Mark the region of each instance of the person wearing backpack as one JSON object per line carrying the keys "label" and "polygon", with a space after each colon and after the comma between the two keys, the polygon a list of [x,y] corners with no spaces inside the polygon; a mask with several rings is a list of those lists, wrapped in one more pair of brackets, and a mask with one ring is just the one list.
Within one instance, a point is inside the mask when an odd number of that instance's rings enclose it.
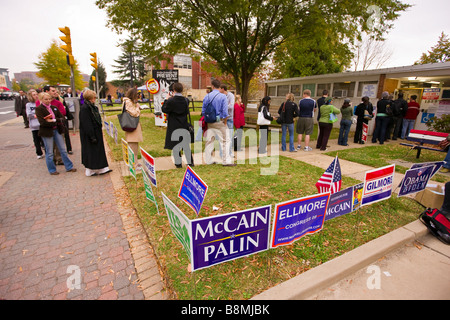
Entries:
{"label": "person wearing backpack", "polygon": [[232,161],[229,153],[230,139],[229,131],[227,126],[228,112],[228,101],[225,94],[220,93],[219,89],[220,85],[220,81],[216,79],[212,81],[212,91],[205,96],[202,107],[202,112],[208,127],[206,132],[205,159],[207,164],[213,164],[212,157],[212,153],[214,150],[214,143],[216,134],[219,137],[222,149],[222,162],[224,166],[236,166]]}
{"label": "person wearing backpack", "polygon": [[391,136],[391,132],[393,131],[392,138],[392,140],[397,140],[397,138],[401,135],[401,131],[400,131],[402,124],[404,115],[406,114],[408,108],[408,104],[406,100],[404,100],[404,96],[403,92],[398,94],[398,99],[393,102],[393,117],[392,119],[393,123],[391,128],[390,128],[388,133],[389,133],[388,137]]}

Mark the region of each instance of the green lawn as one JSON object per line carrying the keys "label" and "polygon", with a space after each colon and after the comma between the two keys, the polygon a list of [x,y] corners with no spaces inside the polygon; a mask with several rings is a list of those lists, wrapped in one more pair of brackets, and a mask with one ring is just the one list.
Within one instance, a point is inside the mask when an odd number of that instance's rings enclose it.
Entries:
{"label": "green lawn", "polygon": [[[323,230],[319,233],[307,236],[289,246],[279,248],[218,265],[192,273],[188,272],[188,259],[183,248],[171,231],[161,196],[162,191],[191,219],[196,219],[195,212],[177,197],[180,186],[185,170],[173,170],[157,172],[158,188],[154,190],[159,205],[160,215],[158,215],[154,204],[145,199],[142,176],[138,175],[137,183],[131,176],[125,178],[131,199],[139,215],[157,255],[174,296],[179,299],[247,299],[273,286],[291,278],[415,220],[422,209],[420,205],[408,198],[398,198],[394,196],[390,199],[361,209],[353,213],[326,222]],[[318,193],[315,184],[324,170],[305,163],[279,156],[280,166],[278,173],[273,176],[260,176],[260,169],[269,165],[255,164],[248,164],[225,168],[220,165],[196,166],[195,171],[209,186],[207,197],[200,213],[200,217],[222,214],[290,200]],[[352,186],[359,181],[344,177],[343,188]],[[218,211],[213,211],[213,206],[218,207]]]}

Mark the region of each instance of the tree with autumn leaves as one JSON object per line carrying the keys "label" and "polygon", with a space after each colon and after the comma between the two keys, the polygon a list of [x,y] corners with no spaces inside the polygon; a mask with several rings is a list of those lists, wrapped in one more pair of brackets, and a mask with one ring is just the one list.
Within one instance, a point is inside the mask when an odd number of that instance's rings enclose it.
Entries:
{"label": "tree with autumn leaves", "polygon": [[[50,84],[54,85],[59,84],[70,84],[70,80],[71,72],[70,67],[67,63],[66,52],[60,48],[56,40],[52,41],[52,42],[47,50],[39,55],[38,60],[35,65],[38,69],[37,76],[46,80]],[[82,90],[84,86],[83,78],[79,69],[79,65],[75,59],[74,71],[75,85],[76,90]]]}
{"label": "tree with autumn leaves", "polygon": [[[109,26],[119,33],[126,32],[142,41],[142,49],[145,56],[159,58],[164,54],[191,53],[195,50],[208,59],[214,60],[222,73],[229,75],[233,78],[237,94],[241,94],[245,104],[248,99],[248,93],[251,80],[264,64],[271,59],[277,49],[284,45],[297,42],[307,43],[313,37],[332,35],[332,41],[325,44],[333,49],[337,44],[352,43],[363,32],[370,32],[379,36],[392,27],[392,22],[409,6],[398,0],[359,0],[343,1],[321,0],[314,1],[304,0],[232,0],[228,1],[186,0],[171,1],[167,0],[97,0],[96,4],[107,13]],[[372,30],[368,21],[373,21],[373,12],[367,9],[374,6],[379,9],[376,17],[382,27]],[[316,24],[321,34],[314,34]]]}

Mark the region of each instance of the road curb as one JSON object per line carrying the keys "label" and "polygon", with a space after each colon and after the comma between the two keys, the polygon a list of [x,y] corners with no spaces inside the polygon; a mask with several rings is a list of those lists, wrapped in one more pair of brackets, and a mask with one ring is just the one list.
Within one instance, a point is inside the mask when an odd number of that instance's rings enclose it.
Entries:
{"label": "road curb", "polygon": [[298,276],[269,289],[262,293],[253,297],[251,300],[302,300],[307,299],[348,276],[369,265],[394,250],[423,236],[428,232],[426,227],[418,220],[367,243],[339,257],[325,263]]}

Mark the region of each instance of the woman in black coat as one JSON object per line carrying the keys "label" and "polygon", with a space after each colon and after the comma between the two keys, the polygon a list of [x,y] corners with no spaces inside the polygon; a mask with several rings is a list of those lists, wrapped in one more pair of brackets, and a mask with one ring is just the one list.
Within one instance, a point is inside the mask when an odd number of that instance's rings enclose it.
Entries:
{"label": "woman in black coat", "polygon": [[104,174],[113,171],[109,169],[104,146],[102,128],[102,120],[96,105],[95,107],[96,93],[91,90],[87,90],[84,94],[84,104],[81,106],[79,115],[80,125],[80,134],[82,157],[82,163],[86,168],[86,176],[92,176]]}
{"label": "woman in black coat", "polygon": [[[175,165],[178,169],[182,167],[181,151],[183,148],[188,165],[194,166],[193,157],[190,146],[191,142],[191,136],[189,130],[188,120],[189,110],[189,100],[182,95],[183,89],[183,85],[180,83],[173,84],[174,95],[165,101],[162,107],[162,111],[167,115],[167,122],[168,122],[164,148],[171,150],[175,161]],[[184,129],[182,130],[177,130],[178,129]]]}

